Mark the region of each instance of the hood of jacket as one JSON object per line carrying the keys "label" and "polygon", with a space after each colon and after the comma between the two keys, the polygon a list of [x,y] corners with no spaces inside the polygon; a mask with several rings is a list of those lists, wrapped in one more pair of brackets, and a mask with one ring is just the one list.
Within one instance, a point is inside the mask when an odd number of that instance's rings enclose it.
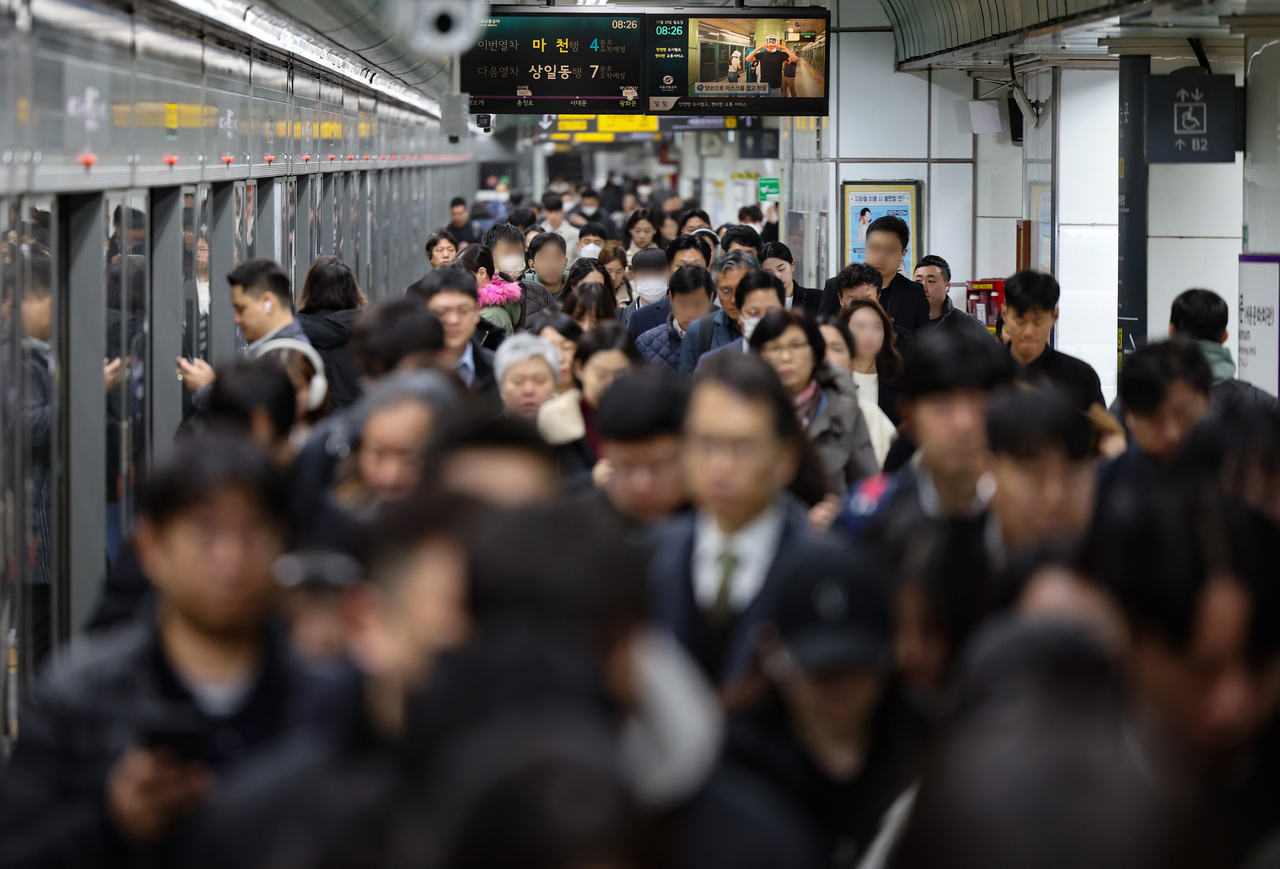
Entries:
{"label": "hood of jacket", "polygon": [[1217,386],[1235,377],[1236,371],[1236,364],[1232,358],[1229,350],[1221,344],[1208,340],[1198,340],[1197,342],[1210,366],[1213,378],[1213,385]]}
{"label": "hood of jacket", "polygon": [[521,287],[516,283],[510,283],[495,278],[486,286],[478,290],[478,301],[482,307],[505,305],[519,302],[522,295]]}
{"label": "hood of jacket", "polygon": [[847,396],[857,401],[857,388],[851,375],[836,368],[824,362],[816,367],[813,376],[824,390]]}
{"label": "hood of jacket", "polygon": [[574,388],[550,399],[538,411],[537,426],[540,434],[551,446],[559,446],[574,442],[586,436],[585,422],[580,404],[582,397],[580,390]]}
{"label": "hood of jacket", "polygon": [[360,313],[359,309],[332,310],[299,313],[296,318],[312,345],[319,349],[329,349],[343,345],[349,341],[353,324]]}

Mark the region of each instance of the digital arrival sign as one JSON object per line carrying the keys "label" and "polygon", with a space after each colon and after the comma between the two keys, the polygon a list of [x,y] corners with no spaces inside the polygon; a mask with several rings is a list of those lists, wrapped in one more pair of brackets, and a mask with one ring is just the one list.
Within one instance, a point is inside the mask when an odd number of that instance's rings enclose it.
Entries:
{"label": "digital arrival sign", "polygon": [[482,19],[478,43],[461,58],[461,88],[470,95],[470,110],[477,113],[552,114],[566,113],[641,114],[647,110],[643,104],[645,15],[550,12],[511,12],[493,6],[494,15]]}

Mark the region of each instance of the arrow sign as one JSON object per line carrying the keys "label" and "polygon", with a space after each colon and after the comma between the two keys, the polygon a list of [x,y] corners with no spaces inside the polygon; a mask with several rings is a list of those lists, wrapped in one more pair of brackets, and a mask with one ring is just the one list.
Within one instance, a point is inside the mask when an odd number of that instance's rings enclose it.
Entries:
{"label": "arrow sign", "polygon": [[1203,100],[1203,95],[1199,89],[1196,89],[1191,95],[1193,100],[1198,101]]}
{"label": "arrow sign", "polygon": [[544,114],[539,122],[539,126],[546,131],[554,123],[553,116],[549,114]]}
{"label": "arrow sign", "polygon": [[1175,146],[1181,151],[1185,147],[1184,140],[1180,139],[1176,139]]}
{"label": "arrow sign", "polygon": [[1188,92],[1184,89],[1179,89],[1176,94],[1179,99],[1185,101],[1189,96]]}

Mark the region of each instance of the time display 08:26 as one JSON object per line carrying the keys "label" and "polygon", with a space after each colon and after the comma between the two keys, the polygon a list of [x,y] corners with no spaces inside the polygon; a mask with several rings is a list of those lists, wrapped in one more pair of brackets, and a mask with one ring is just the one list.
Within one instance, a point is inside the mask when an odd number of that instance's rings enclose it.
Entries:
{"label": "time display 08:26", "polygon": [[676,25],[659,25],[655,26],[655,35],[662,36],[679,36],[684,35],[684,24],[678,24]]}

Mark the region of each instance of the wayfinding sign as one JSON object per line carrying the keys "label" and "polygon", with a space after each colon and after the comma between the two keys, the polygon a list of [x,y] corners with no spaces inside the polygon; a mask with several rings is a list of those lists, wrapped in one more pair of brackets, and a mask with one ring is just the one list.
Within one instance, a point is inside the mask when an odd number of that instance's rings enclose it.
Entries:
{"label": "wayfinding sign", "polygon": [[1178,72],[1168,75],[1151,75],[1147,77],[1146,112],[1146,154],[1148,163],[1195,163],[1234,162],[1236,149],[1236,88],[1234,75],[1209,75],[1198,73],[1193,67],[1191,72]]}

